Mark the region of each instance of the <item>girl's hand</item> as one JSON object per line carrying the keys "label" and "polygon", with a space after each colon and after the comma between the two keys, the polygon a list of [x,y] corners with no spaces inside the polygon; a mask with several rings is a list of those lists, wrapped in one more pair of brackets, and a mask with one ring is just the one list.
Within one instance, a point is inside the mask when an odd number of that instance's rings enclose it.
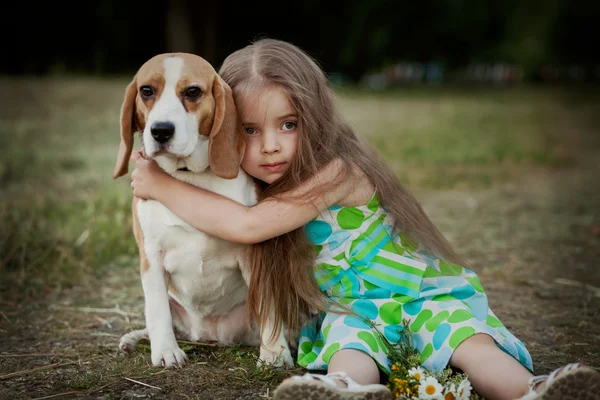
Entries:
{"label": "girl's hand", "polygon": [[156,194],[160,192],[160,187],[165,183],[165,177],[170,177],[158,165],[154,160],[146,159],[142,149],[132,153],[130,160],[134,163],[135,168],[131,175],[132,180],[131,185],[134,196],[144,199],[156,200]]}

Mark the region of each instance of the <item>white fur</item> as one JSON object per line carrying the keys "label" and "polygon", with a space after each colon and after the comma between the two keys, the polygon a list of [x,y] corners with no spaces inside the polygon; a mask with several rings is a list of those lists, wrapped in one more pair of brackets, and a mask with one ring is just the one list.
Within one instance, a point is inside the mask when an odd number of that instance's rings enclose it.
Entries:
{"label": "white fur", "polygon": [[[121,339],[119,346],[123,351],[132,352],[138,340],[147,335],[151,343],[151,357],[153,365],[182,366],[188,358],[177,344],[174,328],[188,341],[215,340],[224,345],[235,343],[259,345],[261,335],[265,344],[261,346],[259,363],[292,366],[293,362],[286,339],[281,330],[275,343],[267,343],[272,330],[271,324],[259,335],[258,330],[248,330],[245,306],[248,290],[249,268],[244,263],[245,245],[228,242],[208,235],[195,229],[157,201],[140,201],[136,210],[144,238],[143,246],[149,262],[149,269],[141,274],[145,300],[146,329],[127,333]],[[156,152],[157,146],[149,131],[154,121],[175,123],[175,133],[167,148],[168,153],[162,153],[156,157],[158,164],[176,178],[217,193],[248,206],[257,204],[255,184],[241,168],[237,177],[230,180],[220,178],[208,170],[208,139],[198,135],[198,118],[185,110],[174,90],[184,65],[181,58],[165,59],[165,87],[159,99],[148,116],[144,136],[144,151],[151,156]],[[185,165],[191,172],[176,171]],[[172,292],[168,290],[169,282],[176,289]]]}

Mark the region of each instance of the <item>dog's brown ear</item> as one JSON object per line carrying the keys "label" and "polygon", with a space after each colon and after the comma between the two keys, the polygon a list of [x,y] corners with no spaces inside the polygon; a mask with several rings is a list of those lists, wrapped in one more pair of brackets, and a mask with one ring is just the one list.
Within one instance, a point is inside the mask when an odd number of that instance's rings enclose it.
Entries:
{"label": "dog's brown ear", "polygon": [[132,152],[134,141],[134,134],[138,129],[136,122],[136,102],[137,90],[136,78],[134,77],[131,83],[127,86],[120,113],[120,124],[121,140],[116,165],[113,174],[113,178],[116,179],[126,174],[128,170],[129,159]]}
{"label": "dog's brown ear", "polygon": [[225,179],[232,179],[237,177],[242,159],[244,154],[246,143],[241,131],[241,127],[238,117],[231,89],[227,83],[222,80],[219,76],[215,76],[212,91],[215,103],[215,110],[213,123],[209,138],[209,164],[212,171],[218,176]]}

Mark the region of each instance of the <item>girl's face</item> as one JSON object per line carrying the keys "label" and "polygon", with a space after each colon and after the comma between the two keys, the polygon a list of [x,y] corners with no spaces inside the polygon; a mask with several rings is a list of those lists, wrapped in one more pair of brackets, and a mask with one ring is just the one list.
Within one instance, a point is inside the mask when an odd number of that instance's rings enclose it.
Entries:
{"label": "girl's face", "polygon": [[242,167],[248,174],[269,184],[279,179],[289,167],[297,149],[298,138],[302,131],[299,125],[299,115],[289,100],[285,91],[278,85],[264,90],[255,96],[247,96],[241,99],[237,103],[244,129],[248,139]]}

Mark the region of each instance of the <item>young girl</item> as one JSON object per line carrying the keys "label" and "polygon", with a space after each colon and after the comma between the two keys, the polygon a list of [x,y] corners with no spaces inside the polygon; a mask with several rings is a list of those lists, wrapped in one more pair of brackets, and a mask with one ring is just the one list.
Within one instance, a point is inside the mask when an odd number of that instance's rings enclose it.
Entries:
{"label": "young girl", "polygon": [[[382,334],[391,344],[399,341],[402,320],[409,319],[423,367],[434,372],[450,365],[467,373],[475,391],[489,399],[599,398],[583,384],[599,377],[593,369],[572,363],[548,376],[534,377],[531,357],[522,342],[510,333],[492,312],[479,279],[429,220],[417,202],[400,184],[384,162],[361,141],[336,110],[325,75],[309,56],[292,44],[264,38],[228,56],[219,73],[231,87],[248,140],[242,168],[264,185],[259,203],[251,208],[172,178],[138,152],[132,155],[136,170],[131,175],[134,196],[159,201],[200,231],[231,241],[252,244],[251,257],[253,273],[249,297],[251,311],[265,321],[261,308],[273,304],[277,324],[284,323],[291,332],[299,331],[300,316],[316,309],[323,311],[301,329],[297,362],[310,370],[326,370],[328,374],[307,374],[285,380],[276,391],[275,399],[389,399],[393,395],[380,381],[380,371],[390,373],[388,354],[377,335]],[[355,314],[335,312],[334,304],[343,304]]]}

